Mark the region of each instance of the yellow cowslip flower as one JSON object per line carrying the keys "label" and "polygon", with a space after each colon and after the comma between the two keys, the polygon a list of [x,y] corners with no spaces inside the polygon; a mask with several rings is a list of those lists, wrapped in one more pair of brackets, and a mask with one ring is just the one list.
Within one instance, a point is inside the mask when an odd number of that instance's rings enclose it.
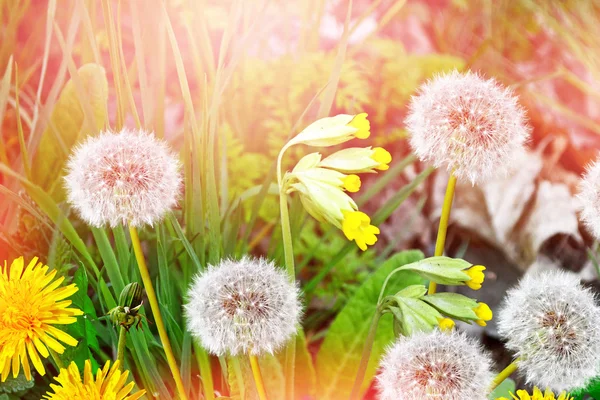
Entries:
{"label": "yellow cowslip flower", "polygon": [[54,393],[47,392],[42,399],[53,400],[74,400],[78,399],[93,400],[103,400],[107,399],[116,400],[136,400],[142,397],[146,392],[143,390],[130,394],[136,383],[132,381],[125,385],[130,371],[121,371],[119,367],[119,361],[116,361],[111,368],[108,360],[103,368],[98,370],[95,376],[93,375],[90,360],[86,360],[83,373],[83,380],[75,362],[73,362],[65,369],[61,369],[59,375],[55,379],[60,385],[52,384],[50,386]]}
{"label": "yellow cowslip flower", "polygon": [[363,148],[350,148],[341,150],[327,157],[317,165],[321,167],[334,169],[346,173],[364,173],[375,172],[375,170],[379,170],[383,171],[387,170],[392,159],[391,154],[386,150],[380,147],[373,148],[369,147]]}
{"label": "yellow cowslip flower", "polygon": [[373,245],[376,243],[377,239],[376,235],[380,233],[379,228],[370,224],[371,220],[365,213],[358,211],[354,211],[342,210],[344,217],[342,224],[342,231],[349,240],[354,240],[360,249],[364,251],[366,250],[368,245]]}
{"label": "yellow cowslip flower", "polygon": [[32,380],[29,358],[39,374],[44,375],[45,371],[40,355],[46,359],[49,355],[48,348],[62,355],[65,348],[59,341],[71,346],[77,346],[77,340],[54,326],[76,323],[75,316],[84,315],[80,309],[70,308],[71,301],[66,299],[78,291],[76,284],[59,287],[64,280],[64,276],[55,280],[56,269],[48,273],[49,267],[39,263],[36,256],[25,268],[23,256],[14,260],[8,268],[6,263],[0,270],[0,372],[2,381],[6,380],[11,370],[13,377],[17,377],[22,365],[26,379]]}
{"label": "yellow cowslip flower", "polygon": [[486,303],[480,302],[473,310],[479,319],[475,321],[478,325],[482,326],[486,326],[487,324],[486,322],[491,320],[493,318],[493,314],[491,309],[490,308]]}
{"label": "yellow cowslip flower", "polygon": [[438,326],[440,330],[445,332],[452,331],[455,326],[455,322],[453,319],[449,318],[438,318]]}
{"label": "yellow cowslip flower", "polygon": [[464,271],[471,279],[465,283],[468,287],[474,290],[479,290],[482,286],[483,281],[484,283],[485,276],[483,272],[486,268],[481,265],[475,265],[470,268]]}
{"label": "yellow cowslip flower", "polygon": [[283,149],[283,151],[293,145],[300,144],[304,144],[317,147],[328,147],[346,142],[354,138],[365,139],[370,136],[370,125],[365,112],[357,115],[340,114],[333,117],[328,117],[320,119],[311,124],[289,141]]}
{"label": "yellow cowslip flower", "polygon": [[[573,397],[569,396],[565,391],[561,392],[556,398],[554,393],[548,388],[543,394],[539,388],[535,387],[533,393],[530,395],[527,391],[523,390],[517,390],[516,394],[510,393],[513,400],[573,400]],[[511,400],[504,397],[500,397],[495,400]]]}

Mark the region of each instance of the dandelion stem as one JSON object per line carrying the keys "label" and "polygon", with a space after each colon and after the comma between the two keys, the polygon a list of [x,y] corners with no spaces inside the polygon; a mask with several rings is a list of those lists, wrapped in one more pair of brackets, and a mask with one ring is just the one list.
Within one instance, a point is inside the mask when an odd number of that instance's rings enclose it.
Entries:
{"label": "dandelion stem", "polygon": [[146,262],[143,253],[137,230],[135,227],[130,225],[129,230],[134,251],[142,279],[154,318],[161,341],[171,372],[176,384],[180,400],[187,400],[187,396],[185,392],[178,366],[169,340],[161,314],[156,294],[153,288],[152,283]]}
{"label": "dandelion stem", "polygon": [[[292,238],[287,199],[287,195],[283,186],[282,172],[281,167],[282,158],[286,148],[285,146],[279,154],[277,162],[277,176],[279,189],[282,236],[284,251],[285,265],[291,282],[295,282],[295,270]],[[286,398],[294,400],[294,386],[296,343],[296,338],[294,335],[290,340],[286,348],[286,362],[285,366],[286,388]]]}
{"label": "dandelion stem", "polygon": [[517,370],[518,366],[517,364],[519,360],[519,358],[518,358],[510,364],[502,371],[495,377],[490,388],[490,391],[494,390],[497,387],[513,373]]}
{"label": "dandelion stem", "polygon": [[267,400],[267,396],[259,366],[257,356],[250,353],[248,355],[250,362],[252,371],[258,394],[260,400]]}
{"label": "dandelion stem", "polygon": [[127,331],[125,327],[121,326],[120,328],[118,344],[117,353],[117,359],[120,363],[120,367],[121,369],[125,369],[124,358],[126,343]]}
{"label": "dandelion stem", "polygon": [[[444,199],[438,230],[435,249],[434,256],[442,256],[444,252],[445,243],[449,219],[452,206],[457,178],[453,173],[451,173],[448,182]],[[437,284],[434,282],[430,282],[429,287],[428,294],[434,294],[437,289]]]}
{"label": "dandelion stem", "polygon": [[381,312],[378,308],[374,317],[371,324],[363,349],[360,362],[358,371],[354,383],[350,397],[350,400],[357,400],[359,397],[361,387],[363,383],[366,371],[370,357],[377,330],[378,322],[381,316]]}

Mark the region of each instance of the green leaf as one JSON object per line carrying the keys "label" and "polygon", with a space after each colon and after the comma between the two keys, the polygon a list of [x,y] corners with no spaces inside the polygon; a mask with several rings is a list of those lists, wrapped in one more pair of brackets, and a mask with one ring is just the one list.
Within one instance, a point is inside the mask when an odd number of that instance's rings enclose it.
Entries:
{"label": "green leaf", "polygon": [[436,309],[419,299],[407,298],[398,297],[398,304],[400,308],[400,314],[395,313],[396,318],[400,320],[404,331],[404,335],[411,335],[415,332],[419,331],[424,332],[430,332],[438,323],[438,319],[442,317],[440,313]]}
{"label": "green leaf", "polygon": [[[318,391],[320,400],[348,398],[358,369],[359,362],[370,324],[376,310],[381,288],[389,273],[400,266],[423,259],[423,254],[419,251],[406,251],[395,255],[383,264],[356,292],[332,323],[317,356],[316,368],[319,385]],[[393,320],[391,315],[383,315],[380,321],[368,366],[363,390],[367,388],[375,373],[379,359],[383,353],[386,346],[394,340],[393,329]],[[423,284],[422,279],[416,274],[406,271],[400,271],[389,280],[385,295],[393,294],[410,285]]]}
{"label": "green leaf", "polygon": [[[0,382],[0,392],[9,393],[14,393],[32,388],[34,385],[34,378],[30,381],[26,379],[24,374],[22,372],[14,379],[11,372],[5,382]],[[0,395],[0,399],[2,398]]]}
{"label": "green leaf", "polygon": [[92,369],[95,370],[98,365],[91,353],[91,349],[99,351],[99,344],[97,338],[98,334],[92,322],[97,319],[97,316],[92,301],[88,295],[88,283],[87,274],[84,268],[80,266],[74,274],[74,282],[79,290],[69,299],[73,302],[73,306],[83,311],[85,315],[77,317],[77,322],[66,326],[66,331],[80,342],[75,348],[68,348],[61,357],[65,365],[68,365],[71,361],[75,361],[79,368],[83,370],[85,360],[91,359],[92,363]]}
{"label": "green leaf", "polygon": [[504,397],[508,399],[512,399],[511,393],[515,393],[516,389],[515,383],[512,379],[508,378],[502,382],[489,396],[489,400],[494,400],[500,397]]}
{"label": "green leaf", "polygon": [[584,388],[579,389],[571,392],[570,394],[577,400],[581,400],[589,398],[585,396],[590,396],[594,399],[600,399],[600,376],[595,378]]}
{"label": "green leaf", "polygon": [[[78,83],[71,79],[66,83],[54,108],[47,128],[41,137],[37,152],[32,165],[32,177],[34,182],[51,194],[54,199],[58,201],[62,200],[62,187],[60,177],[65,163],[72,147],[82,136],[83,132],[90,133],[90,127],[94,126],[97,132],[104,126],[107,119],[108,84],[104,68],[97,64],[86,64],[78,70]],[[85,95],[85,100],[81,99],[79,95]],[[94,120],[95,121],[86,121],[87,117]],[[84,109],[89,106],[88,112]],[[84,93],[79,93],[79,88]],[[84,100],[87,104],[82,104]]]}
{"label": "green leaf", "polygon": [[[296,339],[295,378],[295,387],[294,394],[297,399],[313,398],[316,393],[316,389],[317,381],[315,367],[310,353],[307,347],[307,344],[303,329],[299,329]],[[286,354],[285,349],[283,349],[277,353],[277,357],[281,365],[285,365],[285,358]],[[275,397],[269,396],[270,399]]]}

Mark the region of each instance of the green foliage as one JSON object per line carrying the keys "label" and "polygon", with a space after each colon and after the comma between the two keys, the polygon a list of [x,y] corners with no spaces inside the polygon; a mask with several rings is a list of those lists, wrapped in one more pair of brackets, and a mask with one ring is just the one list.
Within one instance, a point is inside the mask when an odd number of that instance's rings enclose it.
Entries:
{"label": "green foliage", "polygon": [[572,391],[570,394],[577,400],[582,400],[590,398],[595,399],[600,399],[600,377],[596,378],[589,383],[587,387]]}
{"label": "green foliage", "polygon": [[[403,265],[423,259],[423,254],[419,251],[406,251],[395,255],[380,266],[378,270],[365,281],[335,318],[330,327],[317,356],[316,366],[318,381],[318,387],[319,399],[348,398],[358,369],[358,365],[371,321],[375,314],[381,290],[384,282],[391,271]],[[377,362],[385,349],[394,339],[391,316],[384,315],[380,320],[366,375],[366,384],[371,381],[377,367]],[[388,283],[385,294],[393,294],[407,286],[423,283],[418,275],[411,272],[404,271],[395,274]]]}
{"label": "green foliage", "polygon": [[516,387],[514,380],[508,378],[502,382],[497,388],[492,391],[488,398],[490,400],[494,400],[500,397],[504,397],[510,400],[512,397],[510,393],[515,393]]}

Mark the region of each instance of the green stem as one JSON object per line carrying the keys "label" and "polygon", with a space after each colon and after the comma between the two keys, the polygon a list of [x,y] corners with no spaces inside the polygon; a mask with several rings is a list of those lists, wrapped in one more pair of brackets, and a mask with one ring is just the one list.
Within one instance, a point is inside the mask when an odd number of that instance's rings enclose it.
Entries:
{"label": "green stem", "polygon": [[129,228],[132,244],[138,265],[140,274],[142,279],[154,318],[161,342],[174,380],[176,385],[180,400],[188,400],[180,373],[164,323],[160,310],[158,300],[156,295],[142,249],[140,240],[136,228],[130,225]]}
{"label": "green stem", "polygon": [[513,373],[517,370],[518,366],[517,364],[519,360],[519,358],[517,358],[495,377],[490,388],[490,391],[492,391],[497,387]]}
{"label": "green stem", "polygon": [[[282,236],[284,251],[285,266],[291,282],[295,282],[295,271],[292,236],[287,199],[287,195],[283,183],[281,165],[282,158],[286,148],[285,146],[278,156],[277,165],[277,175],[280,194],[280,208]],[[287,399],[294,400],[294,385],[296,345],[296,337],[294,336],[289,342],[286,348],[286,361],[285,366],[286,388]]]}
{"label": "green stem", "polygon": [[377,309],[372,321],[366,340],[364,345],[358,371],[354,383],[350,397],[350,400],[355,400],[359,399],[360,393],[361,388],[363,383],[368,364],[371,354],[372,349],[375,338],[379,320],[381,316],[381,313],[379,309]]}
{"label": "green stem", "polygon": [[[452,206],[457,178],[455,176],[453,172],[450,175],[447,186],[441,213],[436,242],[434,256],[442,256],[444,252],[445,243],[450,214]],[[434,282],[430,282],[429,287],[428,294],[434,294],[437,289],[437,284]]]}
{"label": "green stem", "polygon": [[120,328],[118,344],[117,357],[117,361],[119,361],[121,370],[122,369],[123,371],[125,368],[124,358],[126,345],[127,330],[125,327],[121,326]]}
{"label": "green stem", "polygon": [[194,348],[200,371],[202,381],[204,396],[204,400],[214,400],[214,385],[212,376],[212,372],[209,355],[207,353],[202,347],[194,343]]}

